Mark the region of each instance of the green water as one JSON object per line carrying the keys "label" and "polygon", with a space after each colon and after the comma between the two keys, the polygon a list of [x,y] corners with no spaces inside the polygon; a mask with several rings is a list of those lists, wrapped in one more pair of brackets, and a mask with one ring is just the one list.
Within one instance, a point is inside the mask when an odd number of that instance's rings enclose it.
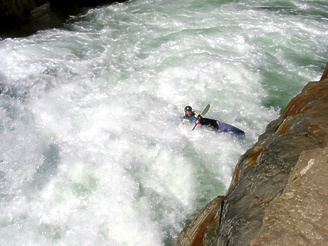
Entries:
{"label": "green water", "polygon": [[[328,7],[326,1],[204,1],[139,0],[130,2],[89,10],[61,29],[43,31],[27,38],[1,40],[0,45],[0,135],[0,210],[0,245],[172,245],[178,234],[200,208],[217,196],[225,194],[230,182],[234,167],[242,154],[255,143],[269,122],[277,118],[290,100],[310,81],[319,80],[327,62]],[[200,113],[207,104],[212,105],[206,116],[237,126],[246,132],[246,137],[240,140],[227,135],[214,133],[198,126],[194,132],[190,127],[179,127],[179,118],[187,104]]]}

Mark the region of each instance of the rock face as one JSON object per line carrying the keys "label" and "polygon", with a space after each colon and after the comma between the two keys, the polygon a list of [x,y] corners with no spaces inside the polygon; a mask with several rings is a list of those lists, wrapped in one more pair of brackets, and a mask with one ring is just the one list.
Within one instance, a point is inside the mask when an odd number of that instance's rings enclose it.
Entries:
{"label": "rock face", "polygon": [[70,15],[76,15],[81,12],[82,8],[89,7],[95,7],[101,4],[111,4],[117,2],[123,2],[126,0],[0,0],[0,38],[13,37],[20,37],[30,35],[39,30],[64,26],[63,23],[67,20]]}
{"label": "rock face", "polygon": [[[328,239],[328,139],[328,66],[320,82],[309,82],[300,94],[291,101],[279,118],[268,125],[265,133],[260,136],[258,142],[242,156],[237,164],[231,184],[225,197],[215,199],[199,213],[191,223],[179,236],[177,245],[242,245],[327,245]],[[210,221],[206,217],[215,214]]]}

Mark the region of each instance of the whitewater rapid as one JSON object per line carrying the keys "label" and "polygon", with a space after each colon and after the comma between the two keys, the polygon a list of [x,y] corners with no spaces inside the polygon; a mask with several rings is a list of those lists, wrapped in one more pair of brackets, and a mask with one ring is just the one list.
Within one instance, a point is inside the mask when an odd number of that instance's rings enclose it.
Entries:
{"label": "whitewater rapid", "polygon": [[[241,155],[254,144],[269,122],[277,118],[290,99],[298,93],[307,82],[319,79],[327,61],[327,4],[323,1],[245,1],[198,1],[139,0],[88,10],[61,29],[41,31],[31,37],[1,40],[0,45],[0,135],[0,210],[0,245],[172,245],[179,232],[199,209],[218,195],[223,195],[229,185],[234,167]],[[186,105],[190,105],[199,113],[208,104],[212,105],[206,116],[235,125],[246,132],[246,138],[239,140],[227,135],[219,135],[205,129],[179,126],[179,119]]]}

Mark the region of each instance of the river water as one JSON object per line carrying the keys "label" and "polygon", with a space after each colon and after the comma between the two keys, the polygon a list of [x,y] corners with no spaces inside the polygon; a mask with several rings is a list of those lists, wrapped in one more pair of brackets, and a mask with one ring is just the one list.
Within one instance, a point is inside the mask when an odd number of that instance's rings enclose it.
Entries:
{"label": "river water", "polygon": [[[234,167],[241,155],[254,144],[269,122],[276,119],[291,98],[298,94],[307,82],[319,80],[327,61],[328,6],[326,1],[289,1],[165,0],[138,0],[85,11],[81,16],[75,17],[61,29],[41,31],[31,37],[0,40],[0,211],[0,245],[16,246],[55,245],[173,245],[177,235],[199,209],[218,195],[224,195],[229,185]],[[208,104],[212,105],[206,116],[237,126],[246,132],[245,139],[236,139],[228,135],[217,134],[201,127],[191,131],[192,126],[179,127],[179,117],[183,115],[183,108],[189,104],[199,113]]]}

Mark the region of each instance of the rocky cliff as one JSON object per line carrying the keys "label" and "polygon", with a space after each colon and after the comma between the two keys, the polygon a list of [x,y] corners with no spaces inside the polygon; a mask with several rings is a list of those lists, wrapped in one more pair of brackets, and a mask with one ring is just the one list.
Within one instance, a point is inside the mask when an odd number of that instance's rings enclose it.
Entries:
{"label": "rocky cliff", "polygon": [[64,22],[67,20],[69,16],[79,14],[83,8],[90,7],[95,7],[102,4],[111,4],[117,2],[123,2],[126,0],[18,0],[0,0],[0,38],[13,37],[20,37],[30,35],[39,30],[58,27],[62,27]]}
{"label": "rocky cliff", "polygon": [[198,213],[190,224],[181,233],[177,241],[177,246],[188,245],[237,245],[327,245],[328,239],[328,130],[328,65],[320,81],[308,83],[300,94],[293,98],[279,118],[268,125],[266,131],[259,138],[257,143],[242,156],[236,166],[231,185],[225,196],[217,197]]}

